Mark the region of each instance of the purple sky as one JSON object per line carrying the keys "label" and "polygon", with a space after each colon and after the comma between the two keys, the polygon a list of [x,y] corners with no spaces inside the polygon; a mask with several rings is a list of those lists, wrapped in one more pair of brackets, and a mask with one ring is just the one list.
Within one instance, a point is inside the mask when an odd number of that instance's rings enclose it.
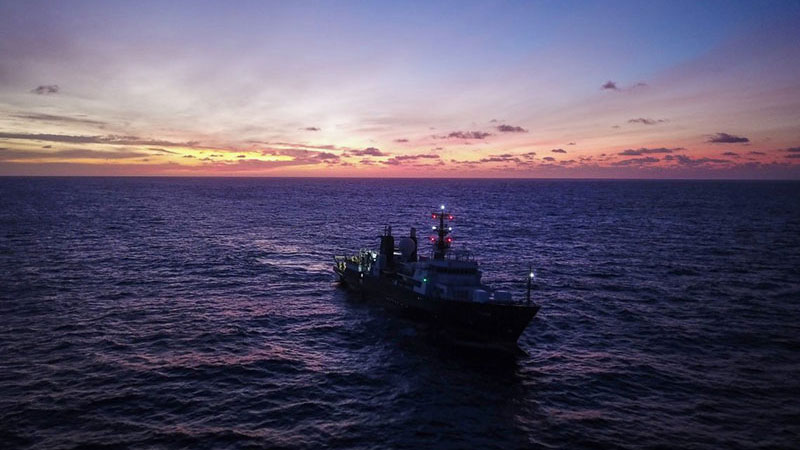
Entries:
{"label": "purple sky", "polygon": [[712,178],[800,178],[800,2],[404,2],[24,2],[0,2],[0,175],[162,175],[399,176]]}

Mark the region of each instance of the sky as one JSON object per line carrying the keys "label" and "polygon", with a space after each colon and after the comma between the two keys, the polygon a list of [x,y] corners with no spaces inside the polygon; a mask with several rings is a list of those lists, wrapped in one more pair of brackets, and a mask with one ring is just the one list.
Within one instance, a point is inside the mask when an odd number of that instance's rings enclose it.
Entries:
{"label": "sky", "polygon": [[249,176],[585,178],[701,178],[800,179],[800,1],[691,1],[349,2],[261,1],[213,2],[18,1],[0,0],[0,175]]}

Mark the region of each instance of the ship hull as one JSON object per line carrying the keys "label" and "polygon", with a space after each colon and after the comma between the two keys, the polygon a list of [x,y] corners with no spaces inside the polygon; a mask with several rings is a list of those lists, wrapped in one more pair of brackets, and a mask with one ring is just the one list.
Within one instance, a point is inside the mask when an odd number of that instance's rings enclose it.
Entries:
{"label": "ship hull", "polygon": [[391,279],[370,277],[362,278],[356,274],[337,270],[342,285],[350,290],[358,293],[366,300],[379,302],[407,316],[435,323],[455,339],[467,343],[495,345],[515,345],[519,337],[539,310],[539,305],[518,304],[483,303],[451,300],[431,299],[394,285]]}

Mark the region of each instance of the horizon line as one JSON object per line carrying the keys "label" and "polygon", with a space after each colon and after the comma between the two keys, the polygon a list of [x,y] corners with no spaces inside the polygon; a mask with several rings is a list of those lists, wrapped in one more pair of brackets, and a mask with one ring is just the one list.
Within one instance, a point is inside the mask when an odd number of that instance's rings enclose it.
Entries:
{"label": "horizon line", "polygon": [[552,181],[747,181],[800,182],[800,178],[674,178],[621,178],[599,177],[392,177],[346,176],[274,176],[252,175],[0,175],[0,179],[23,178],[93,178],[97,179],[106,178],[123,178],[127,179],[146,178],[153,179],[157,178],[168,179],[270,179],[327,180],[439,180],[447,181],[466,180],[523,181],[545,180]]}

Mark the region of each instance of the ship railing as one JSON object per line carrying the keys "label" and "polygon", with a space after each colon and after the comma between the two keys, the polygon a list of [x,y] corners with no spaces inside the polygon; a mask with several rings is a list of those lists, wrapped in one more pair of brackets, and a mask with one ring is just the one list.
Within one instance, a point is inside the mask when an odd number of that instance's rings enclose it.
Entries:
{"label": "ship railing", "polygon": [[449,250],[445,255],[445,259],[450,260],[473,262],[476,260],[473,255],[472,252],[465,250]]}

